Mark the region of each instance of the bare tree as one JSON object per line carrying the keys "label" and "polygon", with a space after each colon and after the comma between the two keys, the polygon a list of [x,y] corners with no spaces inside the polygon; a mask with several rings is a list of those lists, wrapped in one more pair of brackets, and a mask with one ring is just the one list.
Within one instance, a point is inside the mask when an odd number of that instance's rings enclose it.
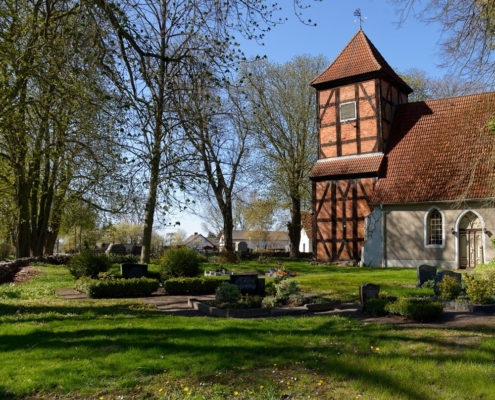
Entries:
{"label": "bare tree", "polygon": [[444,62],[443,66],[452,68],[470,81],[474,82],[478,81],[493,82],[495,70],[495,60],[493,56],[495,25],[495,2],[488,0],[429,0],[422,2],[418,0],[390,0],[398,6],[399,24],[403,22],[411,15],[427,23],[439,23],[442,28],[440,46]]}
{"label": "bare tree", "polygon": [[[234,66],[242,57],[233,33],[239,33],[250,39],[260,40],[268,29],[281,21],[275,19],[275,14],[281,9],[277,4],[269,5],[263,0],[163,0],[159,2],[151,0],[124,0],[120,6],[106,0],[92,0],[105,15],[114,29],[115,37],[107,40],[107,44],[117,43],[122,63],[121,78],[121,88],[127,92],[137,123],[134,130],[139,132],[140,137],[134,136],[135,144],[128,149],[145,166],[142,175],[147,183],[148,194],[145,208],[142,262],[149,262],[151,233],[155,217],[160,185],[162,195],[162,207],[171,201],[175,188],[184,189],[185,185],[176,167],[185,159],[177,159],[178,153],[177,148],[181,147],[180,127],[184,122],[171,106],[171,93],[177,91],[176,85],[182,83],[181,75],[188,64],[203,63],[216,73],[224,73]],[[303,0],[292,0],[296,8],[305,8]]]}
{"label": "bare tree", "polygon": [[425,71],[420,69],[412,68],[400,73],[401,78],[414,90],[409,96],[409,101],[412,102],[451,97],[455,97],[485,91],[487,86],[484,82],[473,82],[467,81],[461,77],[457,77],[450,74],[447,74],[442,77],[433,77]]}
{"label": "bare tree", "polygon": [[246,80],[246,93],[250,106],[249,110],[252,123],[252,129],[256,130],[258,145],[264,157],[263,163],[260,163],[272,197],[279,200],[279,204],[284,208],[290,210],[290,219],[288,226],[292,258],[298,255],[301,227],[301,207],[309,208],[310,190],[308,175],[316,159],[317,137],[315,106],[316,97],[309,83],[328,63],[324,57],[299,56],[281,66],[265,60],[250,64],[246,64],[242,72]]}

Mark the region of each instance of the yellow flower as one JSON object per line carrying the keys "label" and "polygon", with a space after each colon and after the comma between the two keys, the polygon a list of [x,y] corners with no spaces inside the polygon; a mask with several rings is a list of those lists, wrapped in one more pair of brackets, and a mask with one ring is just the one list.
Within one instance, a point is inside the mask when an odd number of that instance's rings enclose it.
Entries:
{"label": "yellow flower", "polygon": [[378,347],[374,350],[379,351],[380,351],[380,349]]}
{"label": "yellow flower", "polygon": [[275,366],[277,366],[276,362],[274,365]]}
{"label": "yellow flower", "polygon": [[317,385],[320,386],[322,385],[322,382],[318,382]]}
{"label": "yellow flower", "polygon": [[104,400],[104,397],[102,396],[98,399],[100,400]]}
{"label": "yellow flower", "polygon": [[185,387],[184,390],[185,391],[187,392],[189,390],[188,387]]}
{"label": "yellow flower", "polygon": [[162,392],[164,390],[161,388],[160,387],[159,392]]}
{"label": "yellow flower", "polygon": [[262,385],[261,384],[260,389],[264,389],[264,386]]}
{"label": "yellow flower", "polygon": [[370,346],[371,349],[375,348],[373,347],[375,346]]}
{"label": "yellow flower", "polygon": [[235,396],[238,396],[239,394],[236,390],[234,393]]}

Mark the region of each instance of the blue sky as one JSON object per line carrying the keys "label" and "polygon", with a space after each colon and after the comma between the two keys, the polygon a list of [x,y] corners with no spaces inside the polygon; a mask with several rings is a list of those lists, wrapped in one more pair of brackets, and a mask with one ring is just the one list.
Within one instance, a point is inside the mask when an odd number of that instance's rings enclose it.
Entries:
{"label": "blue sky", "polygon": [[[442,61],[437,54],[439,49],[437,44],[440,38],[439,26],[422,24],[411,16],[401,28],[397,27],[398,16],[393,5],[387,0],[325,0],[319,2],[305,0],[312,7],[305,11],[303,16],[317,23],[317,27],[305,26],[292,13],[292,7],[288,6],[282,14],[290,19],[284,24],[276,27],[268,33],[264,41],[265,45],[261,46],[253,42],[242,42],[247,56],[266,55],[271,61],[282,63],[298,55],[307,54],[314,55],[323,54],[331,61],[336,58],[341,51],[359,29],[359,22],[355,22],[354,12],[357,8],[361,9],[362,16],[367,18],[363,23],[363,29],[365,33],[392,67],[400,71],[404,71],[410,68],[419,68],[438,76],[442,75],[446,72],[437,67]],[[279,4],[291,3],[291,0],[280,0]]]}
{"label": "blue sky", "polygon": [[[298,55],[307,54],[314,55],[323,54],[330,62],[334,60],[359,29],[359,22],[355,22],[354,11],[359,7],[363,18],[367,17],[362,24],[364,32],[392,67],[401,72],[411,68],[419,68],[435,76],[443,76],[446,72],[437,66],[443,61],[438,55],[440,35],[439,26],[426,25],[410,17],[402,27],[397,27],[398,16],[393,6],[386,0],[324,0],[320,2],[306,1],[312,7],[304,11],[304,20],[309,18],[316,23],[316,27],[303,25],[292,12],[291,0],[278,0],[285,8],[280,16],[289,17],[287,22],[274,28],[265,37],[263,47],[252,41],[241,41],[246,56],[266,55],[272,62],[283,63]],[[195,232],[204,233],[201,227],[202,221],[197,217],[182,213],[171,220],[181,222],[180,228],[185,230],[189,235]]]}

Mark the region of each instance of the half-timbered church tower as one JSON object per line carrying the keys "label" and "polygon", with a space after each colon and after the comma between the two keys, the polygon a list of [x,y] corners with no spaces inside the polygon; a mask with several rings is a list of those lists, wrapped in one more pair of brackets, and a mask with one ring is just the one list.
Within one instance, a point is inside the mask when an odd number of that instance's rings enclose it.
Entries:
{"label": "half-timbered church tower", "polygon": [[[491,234],[486,223],[495,224],[495,209],[490,213],[479,211],[480,205],[467,201],[490,197],[487,190],[472,191],[484,185],[487,179],[495,179],[493,169],[485,172],[475,186],[457,185],[445,179],[458,180],[470,173],[466,167],[462,170],[458,163],[466,166],[482,146],[491,146],[488,142],[475,144],[474,136],[484,139],[489,134],[486,123],[495,110],[495,94],[487,94],[415,103],[408,103],[408,95],[413,91],[393,70],[361,29],[360,29],[330,66],[310,83],[316,90],[319,133],[318,142],[318,159],[310,175],[313,192],[313,250],[318,261],[364,261],[368,265],[394,265],[413,266],[421,263],[440,264],[448,259],[448,266],[454,268],[462,267],[459,260],[470,251],[479,252],[479,245],[483,244],[483,261],[495,256],[495,250],[487,250],[489,237],[482,239],[483,235]],[[469,247],[469,240],[460,230],[463,216],[470,211],[469,218],[478,220],[478,242]],[[451,142],[463,137],[467,134],[473,142],[463,156],[452,165],[453,160],[458,152]],[[460,119],[465,113],[469,114],[471,132],[461,132],[461,124],[454,128],[451,120],[456,114]],[[455,210],[455,206],[462,195],[466,206],[464,210]],[[450,231],[455,234],[451,238],[445,234]],[[363,258],[364,248],[369,256]],[[448,188],[455,185],[457,192]],[[412,245],[403,244],[409,239]]]}

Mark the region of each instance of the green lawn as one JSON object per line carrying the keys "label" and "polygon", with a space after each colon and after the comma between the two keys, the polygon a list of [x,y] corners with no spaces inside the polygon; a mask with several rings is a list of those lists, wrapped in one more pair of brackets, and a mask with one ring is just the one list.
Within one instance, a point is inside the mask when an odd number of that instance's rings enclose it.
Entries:
{"label": "green lawn", "polygon": [[[474,326],[461,330],[405,327],[367,323],[348,317],[326,316],[239,320],[198,317],[176,317],[162,314],[136,300],[65,301],[54,296],[55,288],[71,286],[71,278],[63,267],[44,266],[38,278],[17,287],[2,285],[0,291],[0,398],[9,400],[25,398],[100,399],[277,399],[285,398],[362,399],[491,399],[495,390],[495,331]],[[365,282],[380,283],[391,293],[422,293],[412,287],[415,282],[415,270],[315,267],[301,262],[296,266],[302,286],[313,292],[355,298],[356,286]]]}

